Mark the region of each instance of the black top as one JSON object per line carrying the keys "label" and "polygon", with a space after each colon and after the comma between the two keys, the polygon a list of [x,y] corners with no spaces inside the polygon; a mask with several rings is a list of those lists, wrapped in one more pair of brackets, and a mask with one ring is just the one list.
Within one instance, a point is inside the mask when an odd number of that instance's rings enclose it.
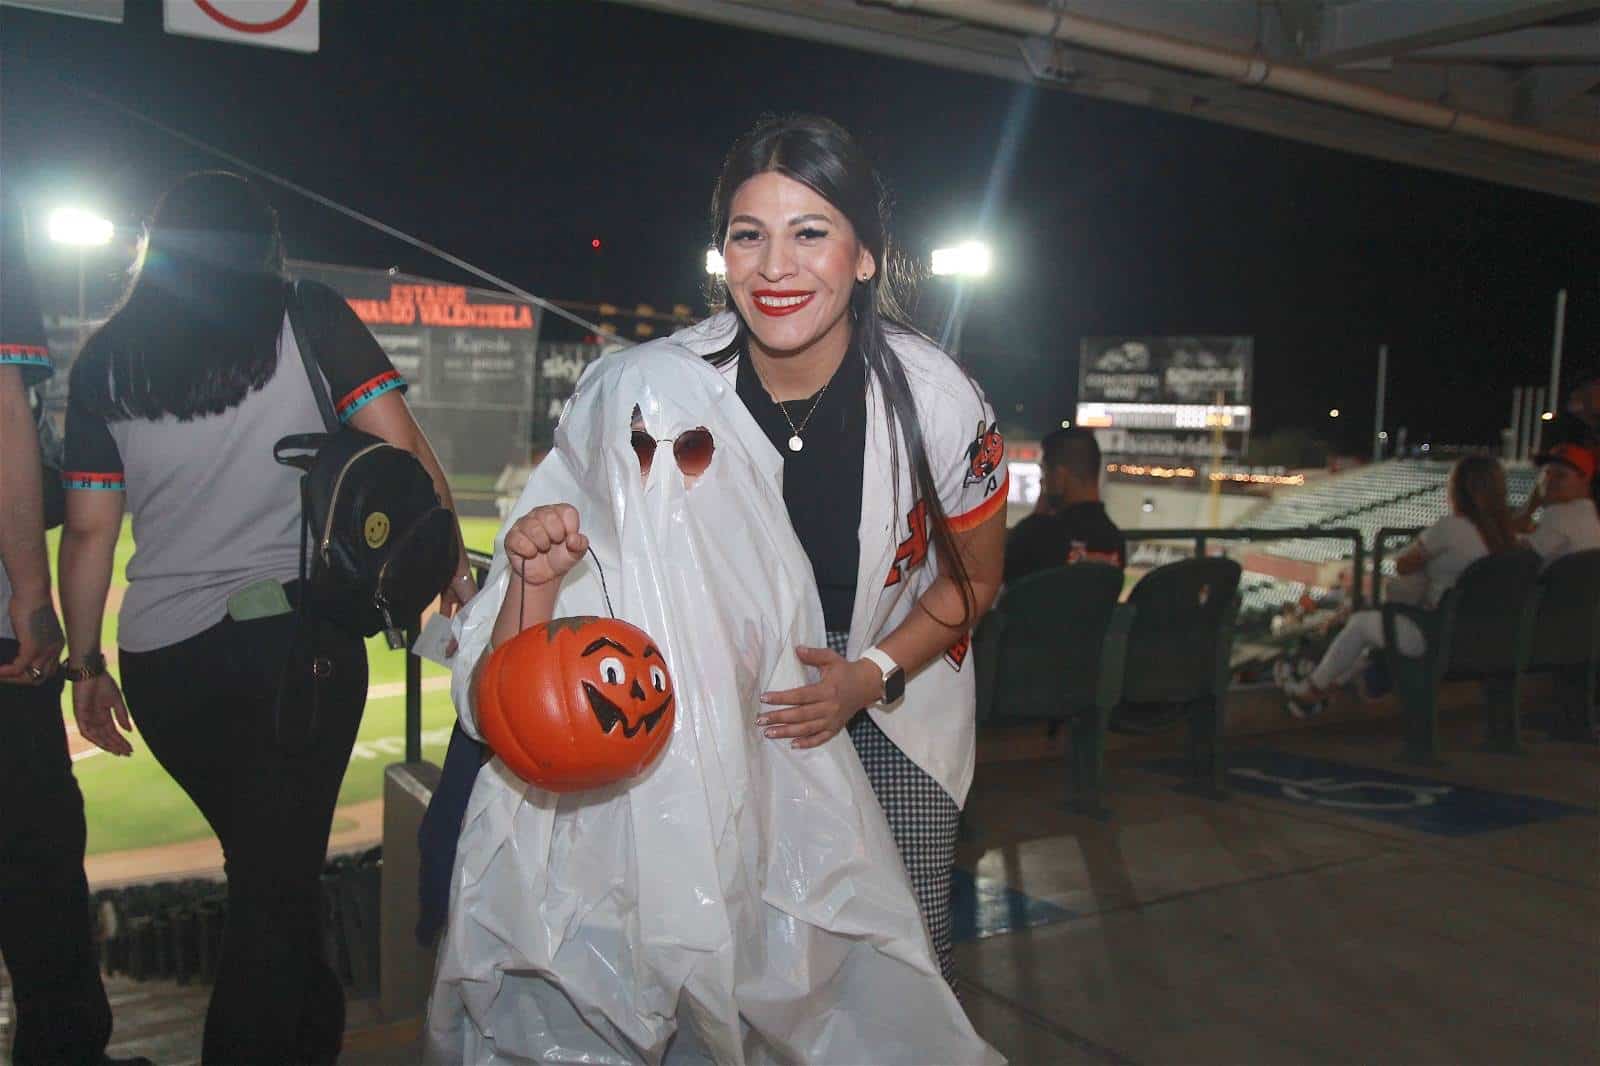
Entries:
{"label": "black top", "polygon": [[820,396],[786,401],[785,406],[805,445],[800,452],[789,451],[788,442],[794,431],[784,413],[770,397],[747,356],[741,355],[737,376],[737,393],[784,461],[783,492],[791,523],[812,564],[828,631],[847,631],[851,626],[857,581],[866,423],[866,373],[864,359],[852,347]]}
{"label": "black top", "polygon": [[1035,572],[1083,561],[1101,562],[1123,568],[1126,560],[1126,540],[1120,529],[1111,521],[1101,501],[1070,504],[1055,514],[1030,516],[1017,525],[1009,537],[1005,554],[1004,581],[1008,584]]}

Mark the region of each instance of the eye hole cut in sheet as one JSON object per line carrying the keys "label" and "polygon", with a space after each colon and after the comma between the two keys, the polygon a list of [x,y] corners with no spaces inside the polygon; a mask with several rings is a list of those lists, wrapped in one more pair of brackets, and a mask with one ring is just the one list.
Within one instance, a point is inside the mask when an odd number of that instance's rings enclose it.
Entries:
{"label": "eye hole cut in sheet", "polygon": [[[886,822],[845,733],[807,751],[761,736],[759,693],[815,680],[793,655],[796,645],[825,646],[822,614],[810,565],[790,525],[781,492],[782,461],[721,375],[669,339],[607,356],[587,370],[557,430],[555,448],[533,473],[511,518],[544,504],[572,503],[606,578],[617,615],[656,639],[674,684],[677,710],[670,743],[656,761],[632,782],[559,795],[528,786],[496,758],[480,773],[465,817],[428,1021],[428,1055],[438,1062],[997,1063],[1002,1058],[978,1037],[940,973]],[[485,589],[457,617],[453,694],[464,729],[478,737],[470,689],[509,583],[502,528]],[[597,565],[588,559],[566,575],[554,616],[606,615]],[[647,466],[638,447],[640,435],[655,443]]]}

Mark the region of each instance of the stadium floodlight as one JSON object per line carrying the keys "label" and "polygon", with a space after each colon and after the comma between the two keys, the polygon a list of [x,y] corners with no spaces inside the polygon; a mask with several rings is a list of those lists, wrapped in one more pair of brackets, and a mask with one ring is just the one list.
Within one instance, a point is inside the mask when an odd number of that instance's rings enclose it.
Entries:
{"label": "stadium floodlight", "polygon": [[707,274],[719,277],[724,276],[726,271],[724,258],[717,248],[711,247],[706,250],[705,257],[705,270]]}
{"label": "stadium floodlight", "polygon": [[1329,410],[1328,415],[1329,418],[1336,419],[1340,417],[1341,413],[1340,409],[1334,408]]}
{"label": "stadium floodlight", "polygon": [[58,243],[81,247],[107,245],[115,232],[112,222],[83,209],[67,207],[53,210],[47,219],[47,230],[50,239]]}
{"label": "stadium floodlight", "polygon": [[1544,421],[1553,421],[1555,416],[1553,412],[1548,410],[1541,413],[1541,419]]}
{"label": "stadium floodlight", "polygon": [[932,273],[937,276],[983,277],[990,272],[993,260],[991,251],[987,245],[978,241],[967,241],[953,247],[935,249],[932,254]]}

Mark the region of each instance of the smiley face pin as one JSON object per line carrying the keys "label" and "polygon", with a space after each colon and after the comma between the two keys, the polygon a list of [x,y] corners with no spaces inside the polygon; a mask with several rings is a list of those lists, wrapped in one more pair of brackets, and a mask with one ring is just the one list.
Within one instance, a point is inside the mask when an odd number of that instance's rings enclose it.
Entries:
{"label": "smiley face pin", "polygon": [[389,537],[391,528],[388,516],[384,512],[375,511],[368,515],[364,524],[364,538],[369,548],[376,549],[382,547]]}

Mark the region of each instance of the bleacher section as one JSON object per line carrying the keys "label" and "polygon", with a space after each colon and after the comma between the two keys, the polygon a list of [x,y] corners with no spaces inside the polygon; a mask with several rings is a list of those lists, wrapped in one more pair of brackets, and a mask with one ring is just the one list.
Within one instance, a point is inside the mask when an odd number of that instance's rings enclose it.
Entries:
{"label": "bleacher section", "polygon": [[[1447,514],[1446,486],[1451,463],[1425,460],[1395,460],[1367,467],[1295,490],[1279,493],[1270,504],[1250,518],[1250,525],[1263,528],[1347,527],[1361,531],[1367,550],[1372,550],[1377,532],[1386,527],[1424,527]],[[1290,540],[1263,545],[1264,552],[1284,558],[1323,563],[1349,558],[1350,547],[1335,541]],[[1512,466],[1507,469],[1508,493],[1512,507],[1520,507],[1533,488],[1536,472],[1531,466]],[[1392,559],[1385,561],[1385,572],[1392,573]]]}
{"label": "bleacher section", "polygon": [[1291,581],[1285,581],[1259,575],[1247,573],[1241,583],[1240,589],[1241,603],[1240,612],[1241,618],[1257,612],[1273,612],[1287,604],[1298,602],[1302,596],[1309,595],[1314,599],[1320,599],[1329,590]]}

